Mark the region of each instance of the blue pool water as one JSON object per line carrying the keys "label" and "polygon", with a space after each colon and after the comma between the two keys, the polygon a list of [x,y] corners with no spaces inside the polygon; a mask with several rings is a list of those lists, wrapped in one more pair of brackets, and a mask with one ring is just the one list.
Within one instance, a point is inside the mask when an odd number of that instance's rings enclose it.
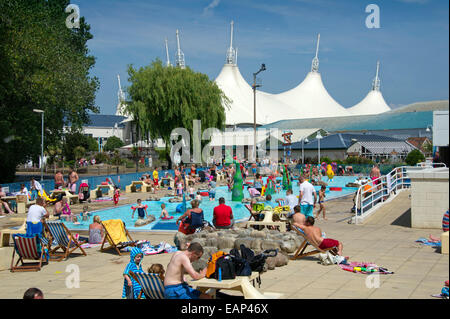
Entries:
{"label": "blue pool water", "polygon": [[[131,219],[132,211],[131,204],[118,207],[105,209],[92,212],[92,215],[88,221],[81,222],[77,226],[71,222],[64,222],[70,230],[88,230],[89,224],[92,223],[94,215],[99,215],[101,220],[116,219],[122,219],[125,223],[128,230],[137,231],[160,230],[177,230],[176,219],[182,214],[174,212],[179,203],[168,203],[169,197],[165,197],[158,201],[143,201],[144,205],[148,205],[147,212],[155,216],[156,220],[152,223],[144,226],[138,227],[134,226],[137,216],[137,211]],[[216,187],[216,200],[210,201],[208,197],[204,197],[200,205],[204,212],[205,220],[212,222],[213,209],[218,205],[218,198],[224,197],[227,205],[232,208],[235,220],[248,219],[249,213],[242,202],[235,202],[231,201],[231,194],[226,186]],[[328,184],[325,200],[333,199],[351,194],[355,192],[358,188],[344,187],[347,183],[355,181],[357,177],[345,176],[336,176],[330,183],[327,177],[322,178]],[[162,220],[159,218],[161,211],[161,203],[166,204],[166,208],[170,215],[175,217],[171,220]],[[285,197],[285,191],[280,191],[280,193],[276,193],[271,197],[274,203],[276,199]],[[293,194],[299,194],[299,188],[295,180],[293,183]],[[328,187],[342,187],[342,191],[330,191]],[[244,197],[250,197],[246,187],[244,190]],[[320,186],[315,186],[316,191],[320,190]],[[147,195],[143,193],[142,198],[144,200]],[[186,206],[190,208],[189,201]]]}

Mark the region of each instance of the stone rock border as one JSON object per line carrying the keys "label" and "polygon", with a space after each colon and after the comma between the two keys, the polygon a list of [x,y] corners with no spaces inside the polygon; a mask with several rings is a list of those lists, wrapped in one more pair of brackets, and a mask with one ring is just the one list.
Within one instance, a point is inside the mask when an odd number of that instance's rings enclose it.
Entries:
{"label": "stone rock border", "polygon": [[194,270],[199,271],[206,267],[210,255],[220,250],[229,253],[231,249],[235,248],[239,250],[241,243],[258,254],[267,249],[278,249],[278,253],[276,257],[268,257],[263,271],[271,270],[288,264],[289,260],[288,254],[294,253],[303,241],[294,231],[281,233],[276,230],[269,230],[265,228],[261,231],[253,229],[236,228],[229,230],[217,230],[209,229],[189,235],[177,232],[174,237],[174,242],[179,250],[187,250],[187,243],[197,242],[201,244],[204,250],[203,256],[197,261],[193,263]]}

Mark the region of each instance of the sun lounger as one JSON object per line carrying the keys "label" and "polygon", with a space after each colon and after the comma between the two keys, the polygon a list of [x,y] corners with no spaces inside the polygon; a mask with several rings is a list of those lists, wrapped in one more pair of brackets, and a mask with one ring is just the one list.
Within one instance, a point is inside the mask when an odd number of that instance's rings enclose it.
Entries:
{"label": "sun lounger", "polygon": [[[113,219],[102,221],[102,225],[105,233],[105,236],[100,250],[103,251],[113,248],[116,250],[119,255],[121,255],[120,249],[130,246],[135,246],[137,241],[133,241],[122,220],[120,219]],[[105,248],[104,247],[107,241],[110,246]]]}
{"label": "sun lounger", "polygon": [[26,232],[26,220],[27,219],[23,218],[23,222],[21,226],[15,229],[16,228],[12,228],[4,229],[0,230],[0,247],[4,247],[9,246],[10,238],[11,234],[25,234]]}
{"label": "sun lounger", "polygon": [[[38,235],[32,236],[28,236],[21,234],[13,234],[14,249],[12,257],[10,270],[11,272],[22,271],[38,271],[41,269],[43,261],[48,264],[48,257],[44,250],[42,246]],[[15,253],[19,257],[16,263],[14,265]],[[33,260],[33,262],[26,262],[23,260]],[[19,267],[18,265],[20,261],[21,265]]]}
{"label": "sun lounger", "polygon": [[[62,256],[56,261],[60,261],[64,259],[67,259],[69,255],[73,253],[75,250],[80,249],[83,255],[87,256],[86,252],[83,249],[78,241],[70,231],[61,221],[57,220],[58,221],[47,221],[43,223],[49,237],[48,242],[49,252],[50,256],[57,256],[57,250],[61,249],[63,252]],[[52,249],[51,248],[49,243],[53,243],[56,242],[56,247]]]}
{"label": "sun lounger", "polygon": [[255,226],[253,225],[264,226],[274,226],[279,227],[280,232],[285,232],[286,230],[286,223],[284,222],[279,221],[275,222],[273,220],[273,211],[271,210],[266,210],[262,212],[264,213],[264,219],[261,221],[250,221],[250,220],[246,222],[246,228],[249,226]]}
{"label": "sun lounger", "polygon": [[[292,229],[297,232],[297,234],[301,236],[304,240],[302,244],[300,246],[295,253],[293,257],[291,257],[291,260],[299,259],[308,256],[320,253],[326,253],[326,251],[330,251],[333,255],[337,255],[337,247],[334,247],[325,249],[321,249],[317,246],[314,244],[310,243],[307,239],[305,234],[302,229],[299,228],[293,225],[291,225],[291,229]],[[315,250],[305,253],[306,248],[310,245],[312,246],[316,249]]]}
{"label": "sun lounger", "polygon": [[143,293],[147,299],[164,299],[164,284],[158,274],[148,273],[135,273],[131,271],[129,273],[132,278],[138,282],[142,289],[137,299],[141,299]]}

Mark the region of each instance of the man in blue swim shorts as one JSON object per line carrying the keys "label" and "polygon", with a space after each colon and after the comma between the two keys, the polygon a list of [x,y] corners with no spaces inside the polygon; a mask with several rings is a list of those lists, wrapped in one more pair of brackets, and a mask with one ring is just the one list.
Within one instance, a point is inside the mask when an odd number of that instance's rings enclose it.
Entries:
{"label": "man in blue swim shorts", "polygon": [[203,247],[198,243],[191,243],[186,250],[176,252],[172,257],[168,265],[164,281],[165,290],[164,295],[166,299],[211,299],[211,296],[189,287],[184,278],[185,274],[189,274],[194,280],[197,280],[205,277],[206,273],[206,268],[199,272],[195,271],[191,263],[201,258],[203,254]]}
{"label": "man in blue swim shorts", "polygon": [[299,204],[301,208],[301,213],[307,217],[309,216],[314,217],[313,212],[317,199],[317,195],[313,185],[307,181],[305,180],[304,176],[300,176],[299,180],[300,184]]}

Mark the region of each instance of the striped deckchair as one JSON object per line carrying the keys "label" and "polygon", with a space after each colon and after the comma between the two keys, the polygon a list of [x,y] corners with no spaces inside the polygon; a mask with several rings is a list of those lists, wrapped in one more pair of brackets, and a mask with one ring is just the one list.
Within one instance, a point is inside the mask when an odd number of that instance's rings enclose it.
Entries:
{"label": "striped deckchair", "polygon": [[60,248],[63,252],[62,256],[56,261],[60,261],[64,259],[67,259],[69,255],[73,253],[75,250],[80,249],[83,255],[87,256],[86,252],[83,249],[80,244],[70,231],[61,221],[57,220],[58,221],[48,221],[44,222],[44,226],[46,229],[49,237],[48,239],[48,243],[56,242],[56,247],[51,250],[49,246],[49,252],[50,256],[57,256],[56,252]]}
{"label": "striped deckchair", "polygon": [[[23,234],[13,234],[12,237],[13,237],[14,247],[11,263],[11,272],[22,271],[40,271],[43,261],[48,264],[48,256],[45,252],[42,246],[38,235],[30,236]],[[16,263],[14,265],[14,259],[16,252],[19,257]],[[24,260],[34,260],[34,262],[29,262],[25,263]],[[19,267],[18,265],[20,261],[21,265]]]}
{"label": "striped deckchair", "polygon": [[138,282],[142,289],[137,299],[141,299],[143,293],[146,299],[164,299],[164,285],[161,279],[158,274],[150,273],[135,273],[131,271],[129,273],[132,278]]}
{"label": "striped deckchair", "polygon": [[[100,250],[103,251],[113,248],[116,250],[119,255],[121,255],[120,249],[130,246],[135,246],[137,242],[132,239],[130,235],[125,226],[124,222],[120,219],[113,219],[109,220],[101,221],[104,231],[105,235]],[[107,241],[110,246],[103,248]]]}

